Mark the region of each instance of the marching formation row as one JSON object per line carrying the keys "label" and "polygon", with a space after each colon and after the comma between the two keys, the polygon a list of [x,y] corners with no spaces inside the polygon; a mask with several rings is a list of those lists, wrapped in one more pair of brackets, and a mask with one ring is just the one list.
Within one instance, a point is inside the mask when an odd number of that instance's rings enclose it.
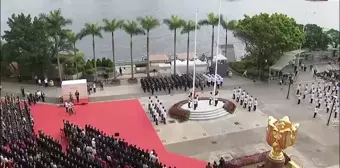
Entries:
{"label": "marching formation row", "polygon": [[153,100],[151,97],[149,97],[148,102],[148,111],[151,115],[153,119],[157,126],[158,125],[160,121],[161,122],[165,124],[166,124],[166,110],[164,106],[160,100],[159,100],[157,96],[155,96]]}
{"label": "marching formation row", "polygon": [[301,104],[302,101],[306,99],[307,95],[309,95],[309,103],[310,105],[315,104],[314,116],[313,117],[315,118],[321,109],[322,104],[325,108],[327,114],[331,109],[334,103],[334,118],[337,118],[337,116],[339,112],[339,99],[337,96],[339,92],[339,87],[340,89],[338,82],[323,82],[325,83],[318,82],[316,86],[313,82],[310,86],[306,83],[303,87],[300,83],[297,87],[296,92],[297,97],[298,95],[298,100],[297,104]]}
{"label": "marching formation row", "polygon": [[247,108],[250,113],[251,110],[256,111],[258,104],[257,98],[255,98],[240,87],[238,89],[234,88],[233,92],[233,96],[231,97],[235,100],[236,98],[236,102],[241,104],[240,105],[244,108]]}
{"label": "marching formation row", "polygon": [[[154,92],[162,91],[162,90],[166,91],[170,94],[172,90],[184,89],[185,91],[189,88],[192,88],[193,82],[193,75],[191,74],[185,74],[183,75],[175,75],[160,77],[159,76],[155,77],[149,77],[143,78],[140,80],[141,86],[144,92],[150,92],[154,95]],[[218,88],[223,85],[223,78],[219,75],[217,73],[216,78],[214,74],[197,74],[195,77],[195,88],[200,88],[203,92],[203,90],[207,85],[207,87],[214,86],[215,81],[216,83],[216,87]]]}

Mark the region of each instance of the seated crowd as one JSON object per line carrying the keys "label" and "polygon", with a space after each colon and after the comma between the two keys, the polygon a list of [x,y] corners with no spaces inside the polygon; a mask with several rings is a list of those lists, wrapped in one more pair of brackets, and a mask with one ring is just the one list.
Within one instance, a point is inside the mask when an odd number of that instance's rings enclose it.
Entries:
{"label": "seated crowd", "polygon": [[30,114],[29,105],[25,102],[21,104],[19,99],[11,97],[7,97],[0,102],[1,122],[1,133],[0,156],[1,161],[0,168],[168,168],[159,161],[155,150],[150,151],[139,148],[135,145],[129,144],[123,139],[108,135],[90,125],[86,125],[84,129],[64,120],[64,128],[61,130],[62,138],[68,142],[66,149],[67,152],[63,152],[62,145],[56,140],[40,131],[35,136],[33,129],[34,122]]}

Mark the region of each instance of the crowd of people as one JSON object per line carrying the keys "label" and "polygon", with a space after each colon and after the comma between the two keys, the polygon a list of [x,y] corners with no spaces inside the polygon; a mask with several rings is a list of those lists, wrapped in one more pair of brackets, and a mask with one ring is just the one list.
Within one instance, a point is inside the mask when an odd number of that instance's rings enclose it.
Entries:
{"label": "crowd of people", "polygon": [[240,86],[238,89],[234,88],[233,93],[232,99],[236,100],[237,103],[241,103],[240,104],[243,108],[248,110],[249,112],[257,110],[258,102],[257,98],[254,97],[247,92],[243,89]]}
{"label": "crowd of people", "polygon": [[21,94],[23,98],[27,98],[27,101],[29,105],[34,104],[35,104],[40,101],[45,102],[45,93],[40,90],[36,90],[38,91],[31,93],[33,92],[27,91],[26,93],[24,87],[21,87],[20,90]]}
{"label": "crowd of people", "polygon": [[158,125],[160,122],[166,124],[167,118],[166,120],[167,112],[164,106],[157,96],[156,96],[153,98],[149,97],[148,102],[148,111],[156,125]]}
{"label": "crowd of people", "polygon": [[[154,95],[154,92],[163,91],[161,90],[166,91],[170,94],[172,90],[184,89],[185,92],[188,88],[192,88],[193,82],[193,75],[191,74],[185,74],[181,75],[161,76],[149,77],[141,78],[140,82],[141,84],[141,88],[142,88],[144,92],[150,92]],[[197,74],[195,77],[195,88],[200,88],[202,92],[203,91],[205,87],[215,86],[214,85],[215,81],[215,78],[214,74]],[[218,89],[223,83],[223,79],[220,75],[216,75],[216,82]]]}
{"label": "crowd of people", "polygon": [[316,73],[315,76],[316,77],[322,78],[324,80],[333,82],[340,81],[340,71],[338,70],[327,70],[327,71]]}

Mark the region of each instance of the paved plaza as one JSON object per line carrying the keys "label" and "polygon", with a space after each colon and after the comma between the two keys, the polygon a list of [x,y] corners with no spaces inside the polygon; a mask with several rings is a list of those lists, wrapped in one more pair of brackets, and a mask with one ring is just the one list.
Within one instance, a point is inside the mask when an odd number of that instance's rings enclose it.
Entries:
{"label": "paved plaza", "polygon": [[[293,160],[307,168],[324,168],[334,166],[339,168],[339,123],[333,123],[329,126],[325,126],[329,115],[321,111],[317,118],[313,118],[313,110],[303,104],[297,106],[297,98],[294,94],[296,85],[293,85],[291,92],[290,99],[286,99],[288,85],[281,86],[276,83],[262,83],[258,82],[254,83],[250,80],[239,77],[234,77],[230,79],[225,79],[225,86],[219,90],[221,97],[231,100],[232,92],[232,88],[240,86],[260,101],[257,112],[249,112],[238,105],[235,113],[218,119],[205,121],[191,121],[180,123],[170,118],[167,124],[154,125],[155,130],[168,151],[188,156],[207,161],[214,161],[223,156],[226,160],[256,153],[270,149],[265,140],[266,127],[268,116],[273,116],[280,119],[284,116],[289,116],[291,121],[301,123],[298,135],[298,143],[292,147],[287,149],[286,152]],[[100,91],[90,96],[90,101],[102,101],[124,99],[138,98],[145,110],[147,107],[149,93],[144,93],[138,84],[131,85],[126,84],[113,87],[106,87],[104,91]],[[170,108],[176,102],[187,99],[187,94],[182,90],[178,90],[169,95],[165,92],[156,93],[166,108]],[[3,90],[2,94],[7,93],[19,93],[20,84],[7,83],[2,82]],[[307,83],[313,82],[314,80],[309,72],[305,72],[300,74],[298,82]],[[52,98],[60,94],[60,88],[44,88],[47,96]],[[199,93],[200,96],[209,96],[211,88]],[[36,90],[37,86],[24,85],[26,89]]]}

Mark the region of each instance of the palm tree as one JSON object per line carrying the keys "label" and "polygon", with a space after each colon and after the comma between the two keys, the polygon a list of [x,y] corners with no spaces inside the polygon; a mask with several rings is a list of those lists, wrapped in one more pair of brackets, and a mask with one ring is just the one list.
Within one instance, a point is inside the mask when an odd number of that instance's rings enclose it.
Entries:
{"label": "palm tree", "polygon": [[133,55],[132,53],[133,49],[132,51],[133,45],[133,36],[139,35],[143,35],[145,34],[144,30],[140,27],[139,26],[137,22],[135,21],[127,21],[127,22],[123,24],[123,28],[127,34],[128,33],[130,36],[130,51],[131,67],[131,79],[134,79],[133,64]]}
{"label": "palm tree", "polygon": [[79,78],[78,69],[78,65],[77,54],[76,56],[77,52],[76,43],[79,39],[79,35],[74,33],[75,32],[69,31],[67,33],[67,38],[68,42],[72,45],[72,49],[74,53],[74,57],[76,69],[77,79]]}
{"label": "palm tree", "polygon": [[[236,20],[232,20],[228,22],[227,19],[227,17],[224,21],[224,19],[221,19],[221,25],[226,32],[225,41],[225,55],[227,58],[227,43],[228,35],[227,37],[228,31],[229,30],[234,30],[237,24],[237,21]],[[223,18],[222,15],[221,18]]]}
{"label": "palm tree", "polygon": [[123,20],[111,19],[113,20],[103,19],[104,25],[103,29],[104,29],[105,32],[107,32],[111,33],[112,47],[112,53],[113,69],[114,81],[116,81],[117,80],[115,64],[115,48],[114,37],[114,33],[117,29],[121,29],[123,25],[124,21]]}
{"label": "palm tree", "polygon": [[52,11],[48,14],[40,14],[40,18],[44,20],[46,23],[48,28],[51,35],[54,40],[55,45],[54,48],[57,60],[60,82],[62,81],[62,77],[60,64],[59,53],[59,44],[62,39],[62,36],[64,36],[65,31],[64,27],[68,25],[72,24],[72,20],[67,18],[64,18],[61,13],[61,9],[59,9],[57,10]]}
{"label": "palm tree", "polygon": [[200,20],[198,24],[202,26],[208,25],[212,26],[212,35],[211,50],[211,59],[213,59],[214,43],[214,30],[215,26],[219,25],[218,24],[219,16],[218,16],[213,13],[209,13],[208,16],[208,18],[203,20]]}
{"label": "palm tree", "polygon": [[86,36],[91,35],[92,37],[93,54],[94,63],[95,75],[95,82],[97,79],[97,68],[96,63],[95,46],[95,37],[103,38],[102,37],[102,32],[101,34],[102,27],[101,27],[96,23],[97,24],[92,24],[86,23],[84,28],[80,30],[79,37],[80,40]]}
{"label": "palm tree", "polygon": [[149,72],[150,67],[149,56],[149,34],[150,30],[151,30],[159,26],[160,24],[158,20],[150,16],[147,16],[143,18],[141,17],[136,19],[140,22],[140,23],[143,29],[146,30],[147,42],[147,62],[148,60],[147,69],[147,77],[151,76],[150,75],[150,70]]}
{"label": "palm tree", "polygon": [[167,25],[170,30],[174,32],[174,54],[173,52],[174,58],[174,74],[176,74],[176,60],[177,56],[176,51],[176,43],[177,29],[181,28],[183,25],[185,21],[180,18],[179,16],[173,15],[168,19],[164,19],[163,22],[163,23]]}
{"label": "palm tree", "polygon": [[[196,25],[197,24],[193,21],[188,21],[184,23],[182,29],[181,34],[187,34],[187,65],[186,69],[188,75],[189,72],[189,54],[190,38],[190,32],[195,31]],[[199,29],[198,25],[197,28],[198,29]]]}

